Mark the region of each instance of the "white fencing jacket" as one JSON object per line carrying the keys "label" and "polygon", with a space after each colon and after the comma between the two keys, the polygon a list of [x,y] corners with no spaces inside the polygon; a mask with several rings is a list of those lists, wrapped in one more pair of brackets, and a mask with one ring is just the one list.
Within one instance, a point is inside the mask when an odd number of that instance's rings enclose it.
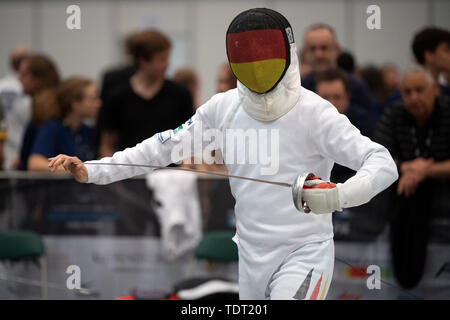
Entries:
{"label": "white fencing jacket", "polygon": [[[282,182],[293,183],[297,175],[311,172],[328,182],[335,161],[358,172],[343,184],[337,184],[341,209],[364,204],[390,185],[398,178],[397,168],[387,149],[364,136],[353,126],[345,115],[341,115],[334,106],[311,91],[301,87],[295,44],[291,44],[291,64],[284,77],[273,91],[264,95],[254,94],[238,83],[238,88],[215,95],[197,110],[195,115],[179,128],[158,133],[133,147],[116,153],[111,157],[100,159],[101,162],[157,165],[165,166],[200,153],[204,147],[221,149],[229,174]],[[230,178],[231,191],[235,199],[236,235],[234,239],[239,249],[239,285],[256,297],[263,297],[271,276],[289,254],[307,243],[324,241],[333,237],[332,214],[307,214],[297,211],[294,205],[290,188],[244,180]],[[149,168],[120,166],[88,165],[88,183],[105,184],[150,172]],[[222,134],[224,139],[216,139],[211,143],[196,139],[201,128],[205,137],[213,129]],[[240,132],[248,133],[248,140],[238,144],[236,136],[226,134]],[[192,147],[179,152],[180,141],[188,142]],[[252,137],[258,140],[257,144],[251,142]]]}
{"label": "white fencing jacket", "polygon": [[[261,174],[265,171],[271,171],[268,165],[263,163],[249,164],[249,152],[245,156],[246,163],[238,163],[225,156],[231,144],[224,143],[221,148],[229,174],[292,183],[298,174],[311,172],[325,180],[329,180],[332,167],[335,162],[357,171],[356,175],[343,184],[338,184],[340,206],[344,208],[363,204],[393,183],[398,177],[397,168],[387,149],[364,136],[353,126],[345,115],[341,115],[334,106],[311,91],[301,87],[301,95],[295,106],[283,116],[273,121],[259,121],[252,118],[240,105],[240,100],[237,89],[215,95],[197,110],[195,115],[178,130],[169,130],[156,134],[135,146],[116,153],[111,157],[103,158],[100,162],[160,165],[165,166],[182,159],[172,155],[172,151],[184,137],[194,136],[195,129],[201,127],[205,129],[216,128],[221,132],[231,129],[275,130],[278,134],[278,148],[279,162],[276,172],[272,175]],[[273,273],[287,255],[306,243],[326,240],[333,237],[332,214],[307,214],[297,211],[293,204],[291,189],[279,186],[230,178],[231,191],[235,199],[236,228],[240,261],[240,279],[252,282],[263,291]],[[152,169],[139,167],[88,165],[88,183],[105,184],[147,173]],[[234,151],[238,152],[238,144],[234,143]],[[276,154],[271,154],[270,159],[276,158]]]}

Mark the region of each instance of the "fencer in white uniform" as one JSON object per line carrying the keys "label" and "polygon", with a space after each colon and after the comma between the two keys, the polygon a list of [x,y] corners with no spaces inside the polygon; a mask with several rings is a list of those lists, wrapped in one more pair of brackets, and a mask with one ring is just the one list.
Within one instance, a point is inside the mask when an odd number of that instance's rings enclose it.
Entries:
{"label": "fencer in white uniform", "polygon": [[[227,52],[231,67],[239,79],[237,88],[214,96],[197,110],[194,116],[177,129],[159,133],[133,147],[97,161],[89,161],[89,165],[70,166],[71,158],[61,155],[51,160],[52,167],[62,164],[81,181],[98,184],[106,184],[149,172],[150,168],[120,166],[94,165],[99,162],[141,164],[166,166],[187,156],[172,152],[183,139],[192,139],[196,129],[218,129],[225,138],[215,146],[221,149],[229,174],[292,183],[299,174],[312,172],[323,180],[328,181],[335,161],[358,172],[344,183],[335,185],[333,189],[335,200],[325,199],[331,206],[327,212],[314,212],[314,203],[310,205],[312,213],[299,212],[294,205],[290,189],[268,184],[230,178],[231,191],[235,199],[236,231],[235,241],[239,251],[239,294],[241,299],[325,299],[332,279],[334,264],[334,251],[332,217],[331,212],[367,203],[370,199],[393,183],[398,177],[397,168],[387,149],[364,136],[334,106],[311,91],[301,87],[299,67],[293,35],[286,19],[277,12],[266,9],[251,9],[240,14],[233,21],[227,33]],[[251,56],[239,53],[235,54],[230,46],[241,47],[253,40],[252,36],[261,36],[261,30],[277,30],[277,24],[286,43],[285,69],[279,79],[271,79],[267,82],[258,82],[258,73],[249,78],[247,73],[258,68],[249,67]],[[268,140],[269,146],[276,135],[277,154],[270,154],[270,160],[280,157],[276,170],[271,170],[269,165],[260,161],[251,163],[252,151],[245,152],[245,161],[237,161],[226,154],[238,154],[238,144],[230,144],[225,133],[231,129],[235,131],[252,129],[256,132],[277,133]],[[264,20],[263,27],[256,27],[257,32],[240,23]],[[254,61],[260,62],[266,58],[259,53]],[[267,26],[267,21],[273,18],[274,24]],[[268,92],[258,92],[259,88],[263,91],[273,85]],[[227,150],[231,145],[235,150]],[[259,37],[256,42],[265,40]]]}

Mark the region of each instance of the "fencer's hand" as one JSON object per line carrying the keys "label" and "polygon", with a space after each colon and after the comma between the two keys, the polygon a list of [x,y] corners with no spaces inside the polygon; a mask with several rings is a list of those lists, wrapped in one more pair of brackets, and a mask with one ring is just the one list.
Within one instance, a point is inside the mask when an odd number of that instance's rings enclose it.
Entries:
{"label": "fencer's hand", "polygon": [[318,214],[329,213],[336,211],[341,209],[339,205],[338,188],[337,190],[336,184],[324,181],[319,178],[315,176],[312,178],[306,180],[303,186],[302,194],[302,198],[307,208],[314,213]]}
{"label": "fencer's hand", "polygon": [[[75,180],[82,183],[86,183],[88,180],[88,173],[86,167],[78,157],[73,157],[61,154],[57,156],[47,160],[49,161],[48,165],[51,171],[53,172],[58,169],[61,165],[64,169],[64,170],[70,172],[73,176]],[[73,164],[75,163],[81,163],[79,164]]]}

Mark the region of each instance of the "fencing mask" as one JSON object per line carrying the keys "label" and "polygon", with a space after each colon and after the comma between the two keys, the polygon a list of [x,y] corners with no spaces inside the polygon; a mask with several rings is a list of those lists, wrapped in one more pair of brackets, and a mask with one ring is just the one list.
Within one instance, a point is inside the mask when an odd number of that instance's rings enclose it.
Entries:
{"label": "fencing mask", "polygon": [[290,25],[286,18],[276,11],[264,8],[255,8],[243,12],[234,18],[227,31],[226,42],[226,47],[228,59],[232,70],[239,81],[250,90],[255,93],[267,93],[274,89],[284,76],[291,62],[290,44],[294,43],[293,33]]}

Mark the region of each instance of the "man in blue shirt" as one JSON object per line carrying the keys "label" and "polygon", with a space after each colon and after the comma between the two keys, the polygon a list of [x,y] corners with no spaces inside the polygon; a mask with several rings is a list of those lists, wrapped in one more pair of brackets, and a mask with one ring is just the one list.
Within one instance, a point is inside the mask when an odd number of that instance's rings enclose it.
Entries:
{"label": "man in blue shirt", "polygon": [[[312,91],[316,92],[316,87],[315,78],[317,73],[323,71],[336,68],[339,54],[341,50],[337,40],[336,34],[334,30],[331,26],[324,24],[315,24],[308,28],[304,36],[303,45],[303,49],[305,53],[305,57],[310,64],[312,69],[311,73],[301,79],[302,86]],[[360,80],[350,74],[347,74],[351,103],[357,106],[368,111],[372,122],[376,123],[379,114],[377,105],[374,99],[368,90],[367,86]]]}
{"label": "man in blue shirt", "polygon": [[369,112],[365,109],[352,103],[350,90],[346,74],[336,69],[330,69],[325,71],[317,73],[316,80],[316,91],[318,95],[332,103],[338,110],[341,114],[345,114],[349,119],[352,124],[360,130],[362,134],[368,137],[372,137],[375,125],[371,120]]}

